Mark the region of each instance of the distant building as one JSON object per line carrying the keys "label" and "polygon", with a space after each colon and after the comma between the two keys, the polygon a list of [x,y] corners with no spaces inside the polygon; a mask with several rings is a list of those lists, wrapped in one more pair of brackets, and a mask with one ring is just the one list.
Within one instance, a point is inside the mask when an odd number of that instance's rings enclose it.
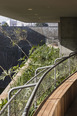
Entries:
{"label": "distant building", "polygon": [[11,19],[7,21],[8,25],[11,26],[26,26],[26,23],[12,19]]}
{"label": "distant building", "polygon": [[17,21],[17,26],[26,26],[26,23],[19,21]]}
{"label": "distant building", "polygon": [[11,26],[17,26],[17,21],[15,20],[11,19],[7,21],[8,25]]}

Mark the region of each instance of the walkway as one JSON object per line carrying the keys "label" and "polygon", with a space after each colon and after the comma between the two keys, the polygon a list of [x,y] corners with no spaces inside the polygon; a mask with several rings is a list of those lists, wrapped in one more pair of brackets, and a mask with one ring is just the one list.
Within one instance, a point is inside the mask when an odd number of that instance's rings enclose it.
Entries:
{"label": "walkway", "polygon": [[69,110],[69,107],[73,100],[76,98],[77,94],[77,73],[76,73],[69,78],[62,84],[49,96],[47,100],[43,102],[34,115],[34,116],[38,115],[36,116],[64,116],[65,112],[66,113],[67,110],[68,112],[65,116],[77,116],[77,112],[76,114],[77,108],[77,98],[72,105],[72,106]]}
{"label": "walkway", "polygon": [[76,98],[68,110],[68,111],[65,116],[77,116],[77,98]]}

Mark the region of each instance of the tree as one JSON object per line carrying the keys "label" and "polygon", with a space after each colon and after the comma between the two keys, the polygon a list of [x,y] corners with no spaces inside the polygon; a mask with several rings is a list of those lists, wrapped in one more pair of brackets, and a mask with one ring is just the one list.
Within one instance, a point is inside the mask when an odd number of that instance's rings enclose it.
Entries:
{"label": "tree", "polygon": [[[21,29],[19,28],[15,29],[15,28],[10,32],[4,31],[2,27],[0,27],[0,32],[4,34],[4,36],[8,37],[12,43],[12,44],[17,46],[19,48],[26,58],[28,58],[28,56],[26,54],[18,44],[19,41],[23,39],[21,35],[20,37]],[[16,40],[14,40],[13,41],[12,36],[15,36]]]}
{"label": "tree", "polygon": [[1,25],[3,26],[10,26],[5,22],[5,23]]}

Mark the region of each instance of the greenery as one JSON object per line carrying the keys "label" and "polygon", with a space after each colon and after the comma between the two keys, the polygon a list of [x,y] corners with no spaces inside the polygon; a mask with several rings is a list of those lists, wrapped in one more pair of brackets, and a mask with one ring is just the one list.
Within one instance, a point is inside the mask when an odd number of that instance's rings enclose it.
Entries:
{"label": "greenery", "polygon": [[4,27],[5,27],[9,26],[7,22],[3,22],[5,23],[1,25]]}
{"label": "greenery", "polygon": [[[28,68],[26,69],[25,70],[21,77],[19,79],[17,83],[17,86],[25,84],[29,79],[33,77],[35,72],[36,68],[44,66],[46,66],[54,64],[54,60],[58,57],[59,57],[59,49],[56,49],[52,47],[49,47],[45,45],[41,46],[35,47],[31,47],[33,48],[31,49],[29,54],[30,56],[29,57],[31,61],[29,64]],[[22,63],[21,66],[24,66],[22,64],[24,63]]]}
{"label": "greenery", "polygon": [[3,106],[7,103],[7,99],[3,99],[5,100],[1,99],[0,102],[0,110],[1,110]]}
{"label": "greenery", "polygon": [[[32,47],[32,49],[30,50],[30,52],[29,52],[29,58],[31,62],[29,64],[28,68],[25,69],[21,77],[18,79],[17,84],[14,85],[13,86],[19,86],[19,85],[22,85],[24,84],[30,79],[34,76],[34,73],[37,67],[38,68],[39,67],[50,65],[54,64],[54,60],[58,57],[59,57],[59,49],[56,49],[52,47],[48,47],[48,46],[44,45],[43,46],[37,46],[38,47],[34,46],[34,47]],[[53,75],[54,75],[54,69],[53,72],[50,72],[48,73],[46,78],[44,78],[44,80],[43,80],[44,82],[42,82],[41,91],[42,94],[40,95],[40,97],[38,98],[38,100],[37,100],[37,105],[39,106],[40,103],[54,90],[54,79],[53,79]],[[67,63],[68,63],[68,60],[64,61],[62,64],[59,65],[59,67],[56,68],[56,76],[57,76],[57,80],[56,80],[56,86],[58,86],[69,74],[68,64]],[[27,60],[25,60],[25,57],[23,58],[19,59],[23,61],[21,65],[14,66],[12,69],[14,72],[18,72],[19,71],[20,67],[23,67],[25,63]],[[21,104],[21,109],[24,103],[22,102],[21,101],[23,101],[24,100],[24,97],[23,100],[21,100],[22,97],[20,96],[23,95],[24,96],[24,95],[27,95],[25,94],[25,91],[22,91],[21,94],[19,95],[19,98],[17,97],[18,99],[17,99],[18,103],[20,103]],[[31,109],[30,109],[30,112],[29,112],[30,114],[29,115],[32,116],[32,114],[33,114],[35,109],[34,109],[34,106],[32,105]],[[76,67],[72,67],[72,69],[74,69],[74,70],[72,70],[73,72],[71,72],[72,73],[76,71]],[[1,102],[3,104],[1,105],[1,109],[5,103],[5,102],[8,102],[6,101],[4,102],[5,101]],[[48,80],[49,82],[52,82],[51,84],[50,83],[48,84]],[[46,89],[45,85],[48,86]],[[16,106],[14,106],[18,108],[17,105],[15,104]],[[53,73],[52,77],[51,77],[51,74]],[[75,61],[72,59],[73,62],[72,63]],[[21,100],[20,102],[19,102],[19,99]],[[45,91],[42,91],[42,90],[45,90]],[[12,93],[15,94],[15,92]],[[27,99],[25,100],[25,103]],[[46,81],[45,79],[47,79]],[[28,90],[31,93],[29,90]],[[63,66],[65,66],[63,67]],[[68,72],[66,73],[66,72]],[[50,79],[50,78],[52,78]],[[16,109],[16,110],[18,110]],[[28,96],[27,96],[28,97]],[[18,113],[18,112],[17,113]]]}
{"label": "greenery", "polygon": [[[12,87],[21,85],[25,84],[28,80],[34,76],[34,71],[35,73],[36,68],[44,66],[53,64],[55,59],[58,57],[59,57],[59,49],[56,49],[52,47],[49,47],[45,45],[41,46],[33,46],[29,53],[29,58],[31,61],[29,64],[28,68],[25,69],[22,75],[15,84],[15,85],[12,86]],[[6,73],[5,69],[1,76],[1,79],[3,75],[3,80],[6,75],[12,76],[10,75],[12,71],[13,73],[13,71],[17,73],[21,67],[23,67],[25,63],[27,60],[26,61],[25,57],[24,57],[19,60],[23,61],[19,67],[19,63],[18,65],[13,67],[7,72]],[[3,105],[3,102],[1,102],[2,104],[1,109]]]}

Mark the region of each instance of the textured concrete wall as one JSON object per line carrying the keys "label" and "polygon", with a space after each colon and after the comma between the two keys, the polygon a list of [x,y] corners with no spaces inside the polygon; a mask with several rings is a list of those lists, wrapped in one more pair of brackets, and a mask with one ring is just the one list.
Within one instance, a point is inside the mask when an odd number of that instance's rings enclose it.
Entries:
{"label": "textured concrete wall", "polygon": [[31,29],[47,37],[47,38],[52,37],[57,37],[58,35],[58,27],[56,26],[52,26],[50,27],[30,27],[30,29]]}
{"label": "textured concrete wall", "polygon": [[30,27],[30,29],[34,30],[34,31],[43,35],[44,37],[45,35],[46,40],[46,44],[51,44],[49,43],[53,44],[58,45],[58,26],[51,26],[49,27]]}
{"label": "textured concrete wall", "polygon": [[71,52],[72,51],[76,51],[77,49],[77,17],[75,18],[60,18],[59,31],[60,46],[60,52],[64,54],[67,54]]}

